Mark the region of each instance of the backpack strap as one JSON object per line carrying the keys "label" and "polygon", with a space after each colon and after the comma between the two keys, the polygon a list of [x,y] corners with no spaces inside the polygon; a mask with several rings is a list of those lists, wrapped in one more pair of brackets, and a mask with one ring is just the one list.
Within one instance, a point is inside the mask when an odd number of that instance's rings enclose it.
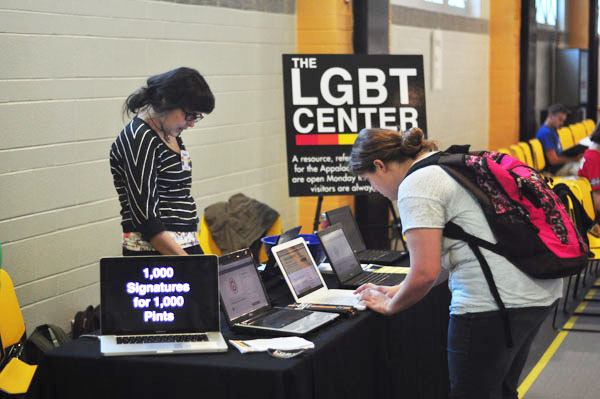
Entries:
{"label": "backpack strap", "polygon": [[446,150],[434,153],[434,154],[420,160],[411,166],[406,174],[405,178],[417,170],[427,166],[433,165],[437,165],[441,157],[456,154],[468,154],[470,145],[452,145],[446,149]]}
{"label": "backpack strap", "polygon": [[443,235],[449,238],[465,241],[473,252],[480,264],[483,273],[491,293],[495,301],[499,308],[500,314],[503,320],[507,346],[512,347],[513,343],[509,319],[507,310],[501,299],[490,268],[485,258],[481,252],[480,247],[482,247],[493,251],[494,244],[488,242],[465,232],[461,227],[452,222],[448,222],[443,231]]}

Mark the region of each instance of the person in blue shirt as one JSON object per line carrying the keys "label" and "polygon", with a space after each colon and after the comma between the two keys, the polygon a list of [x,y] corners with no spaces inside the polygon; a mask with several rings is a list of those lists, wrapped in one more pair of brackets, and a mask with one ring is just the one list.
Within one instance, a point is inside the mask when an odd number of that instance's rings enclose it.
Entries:
{"label": "person in blue shirt", "polygon": [[536,137],[542,144],[546,159],[546,170],[555,175],[561,176],[576,175],[579,168],[579,161],[581,155],[574,157],[567,157],[559,155],[563,150],[557,131],[564,124],[568,111],[566,107],[561,104],[553,104],[548,109],[548,115],[544,123],[538,130]]}

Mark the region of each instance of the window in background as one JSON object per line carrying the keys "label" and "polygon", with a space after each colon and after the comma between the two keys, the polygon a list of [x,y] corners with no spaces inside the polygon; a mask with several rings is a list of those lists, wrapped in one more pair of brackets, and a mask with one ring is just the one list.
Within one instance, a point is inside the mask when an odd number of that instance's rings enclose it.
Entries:
{"label": "window in background", "polygon": [[445,3],[449,6],[451,6],[461,8],[465,8],[466,6],[466,0],[424,0],[427,2],[438,4],[445,4]]}
{"label": "window in background", "polygon": [[[489,3],[496,0],[390,0],[390,4],[429,11],[440,13],[467,17],[485,19],[489,19]],[[497,0],[501,1],[505,0]]]}
{"label": "window in background", "polygon": [[552,26],[556,26],[557,22],[557,0],[536,0],[536,21],[541,24],[544,24]]}
{"label": "window in background", "polygon": [[465,8],[466,6],[466,0],[448,0],[448,5],[451,6],[461,8]]}

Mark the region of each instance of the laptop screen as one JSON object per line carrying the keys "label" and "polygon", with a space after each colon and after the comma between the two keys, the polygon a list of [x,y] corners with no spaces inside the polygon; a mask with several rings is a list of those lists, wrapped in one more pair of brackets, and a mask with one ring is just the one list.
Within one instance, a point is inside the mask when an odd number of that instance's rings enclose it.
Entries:
{"label": "laptop screen", "polygon": [[308,294],[324,287],[318,273],[319,273],[311,259],[308,249],[304,243],[300,243],[284,248],[280,249],[276,252],[281,265],[284,269],[287,276],[298,298]]}
{"label": "laptop screen", "polygon": [[269,303],[258,274],[253,259],[248,251],[241,251],[245,253],[235,257],[231,256],[221,257],[219,267],[219,283],[221,296],[226,313],[230,321],[247,314],[269,306]]}
{"label": "laptop screen", "polygon": [[349,242],[351,247],[355,252],[359,252],[365,250],[366,246],[363,240],[359,229],[355,219],[352,214],[349,206],[344,206],[326,212],[327,218],[330,225],[340,223],[345,234]]}
{"label": "laptop screen", "polygon": [[340,224],[337,224],[319,232],[318,236],[332,266],[337,274],[340,281],[344,282],[361,273],[362,273],[362,268],[355,255],[344,233]]}
{"label": "laptop screen", "polygon": [[218,258],[213,255],[195,255],[191,256],[137,256],[100,259],[101,327],[102,335],[169,333],[185,333],[219,331],[219,312],[217,266]]}

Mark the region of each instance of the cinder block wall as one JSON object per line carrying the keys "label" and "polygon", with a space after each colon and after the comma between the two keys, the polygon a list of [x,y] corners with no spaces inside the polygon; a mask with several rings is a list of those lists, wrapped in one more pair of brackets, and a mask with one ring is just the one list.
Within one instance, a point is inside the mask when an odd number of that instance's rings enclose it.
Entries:
{"label": "cinder block wall", "polygon": [[[352,3],[345,0],[299,0],[297,8],[298,35],[297,40],[297,53],[302,54],[352,54],[354,50],[352,41],[353,25]],[[302,227],[302,233],[312,233],[316,212],[318,197],[300,197],[299,202],[299,223]],[[354,209],[354,196],[324,196],[321,208],[321,212],[347,205]]]}
{"label": "cinder block wall", "polygon": [[490,67],[490,77],[489,81],[490,93],[490,149],[496,150],[501,147],[506,147],[519,141],[519,111],[520,91],[519,87],[520,69],[520,36],[521,14],[521,2],[516,0],[508,1],[491,1],[490,14],[490,56],[493,61]]}
{"label": "cinder block wall", "polygon": [[[488,149],[490,98],[489,82],[490,76],[490,28],[488,2],[482,0],[480,17],[476,18],[452,15],[436,11],[414,9],[396,5],[392,5],[391,54],[423,54],[424,62],[428,132],[428,138],[436,141],[441,150],[452,144],[471,144],[471,149]],[[440,30],[442,74],[441,87],[438,91],[432,88],[432,35],[435,30]]]}
{"label": "cinder block wall", "polygon": [[281,53],[294,53],[296,46],[295,1],[188,1],[186,5],[170,1],[118,0],[57,2],[53,0],[5,0],[0,3],[0,49],[3,60],[0,64],[0,119],[3,123],[0,144],[0,241],[3,247],[3,267],[12,275],[29,331],[40,323],[51,322],[69,329],[69,320],[78,309],[99,302],[98,262],[101,257],[119,255],[121,235],[119,209],[108,164],[109,147],[124,124],[121,108],[125,98],[144,83],[147,77],[182,65],[193,67],[205,75],[216,96],[216,110],[193,129],[184,132],[183,137],[194,162],[193,194],[200,212],[207,206],[241,192],[268,204],[280,212],[284,227],[297,223],[297,200],[288,198],[285,151],[281,64]]}

